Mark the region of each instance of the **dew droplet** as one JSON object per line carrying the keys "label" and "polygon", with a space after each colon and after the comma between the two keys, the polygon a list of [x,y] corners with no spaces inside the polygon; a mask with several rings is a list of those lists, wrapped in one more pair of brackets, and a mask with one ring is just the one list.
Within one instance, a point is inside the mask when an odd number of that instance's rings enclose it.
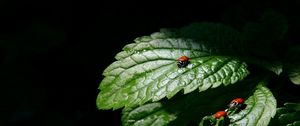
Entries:
{"label": "dew droplet", "polygon": [[182,73],[183,71],[183,69],[178,69],[178,73]]}
{"label": "dew droplet", "polygon": [[188,64],[187,68],[192,69],[194,66],[194,64]]}

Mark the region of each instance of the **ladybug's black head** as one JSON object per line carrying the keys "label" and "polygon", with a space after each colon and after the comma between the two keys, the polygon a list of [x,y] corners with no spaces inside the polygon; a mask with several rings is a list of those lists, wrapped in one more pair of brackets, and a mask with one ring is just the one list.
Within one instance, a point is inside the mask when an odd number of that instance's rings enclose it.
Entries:
{"label": "ladybug's black head", "polygon": [[187,66],[189,63],[189,61],[183,61],[179,60],[178,62],[177,60],[177,64],[178,68],[182,68]]}
{"label": "ladybug's black head", "polygon": [[238,103],[234,101],[232,102],[227,106],[230,108],[236,107],[238,104]]}

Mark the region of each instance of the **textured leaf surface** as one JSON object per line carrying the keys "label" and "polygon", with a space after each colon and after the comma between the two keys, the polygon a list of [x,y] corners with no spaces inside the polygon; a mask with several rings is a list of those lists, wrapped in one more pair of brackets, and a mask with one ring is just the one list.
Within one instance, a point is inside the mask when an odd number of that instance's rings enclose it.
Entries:
{"label": "textured leaf surface", "polygon": [[163,104],[161,103],[150,103],[134,109],[129,109],[129,108],[124,110],[122,118],[124,126],[160,126],[167,125],[167,124],[177,118],[176,113],[168,113],[167,108],[163,107]]}
{"label": "textured leaf surface", "polygon": [[[123,51],[116,55],[117,61],[113,63],[105,69],[103,75],[106,76],[102,81],[100,85],[100,92],[97,99],[97,106],[101,109],[120,108],[124,106],[131,107],[143,104],[148,101],[158,101],[165,97],[171,98],[173,96],[182,89],[186,93],[192,92],[198,88],[201,91],[217,87],[222,84],[226,85],[234,83],[244,78],[248,73],[246,64],[236,59],[230,57],[213,55],[210,50],[205,47],[201,42],[190,39],[172,38],[165,38],[172,35],[165,33],[155,33],[150,36],[146,36],[135,39],[135,43],[129,44],[124,47]],[[183,55],[190,57],[190,64],[185,68],[178,68],[176,64],[178,58]]]}
{"label": "textured leaf surface", "polygon": [[225,87],[223,86],[202,92],[193,92],[189,94],[185,95],[177,95],[172,99],[165,101],[164,100],[158,103],[149,103],[139,107],[133,109],[127,108],[123,110],[122,122],[124,126],[139,125],[142,123],[144,124],[140,126],[151,126],[154,121],[155,124],[162,125],[181,126],[196,125],[199,123],[201,118],[218,110],[225,107],[232,98],[238,97],[245,97],[251,93],[248,89],[253,89],[253,85],[246,83],[238,83],[234,85],[230,85]]}
{"label": "textured leaf surface", "polygon": [[276,101],[274,97],[268,88],[264,86],[263,82],[261,82],[256,88],[256,89],[253,95],[248,98],[245,102],[247,106],[245,109],[240,112],[229,117],[231,120],[231,125],[234,126],[238,125],[239,126],[268,126],[270,119],[275,115],[276,111],[276,105],[277,105]]}
{"label": "textured leaf surface", "polygon": [[272,124],[291,126],[299,126],[300,124],[300,103],[285,103],[284,106],[277,109],[277,112],[274,120],[271,121],[273,121]]}

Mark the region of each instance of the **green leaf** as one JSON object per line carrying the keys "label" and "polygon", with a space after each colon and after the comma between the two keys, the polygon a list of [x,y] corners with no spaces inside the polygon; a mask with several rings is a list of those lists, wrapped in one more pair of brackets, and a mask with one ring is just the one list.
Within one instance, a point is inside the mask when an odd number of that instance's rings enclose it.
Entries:
{"label": "green leaf", "polygon": [[[199,120],[206,115],[213,115],[213,113],[217,111],[226,109],[226,105],[235,97],[244,97],[250,93],[249,90],[254,86],[247,82],[245,83],[241,83],[225,87],[220,87],[200,93],[196,92],[191,93],[187,95],[175,97],[175,99],[173,99],[159,103],[151,103],[132,109],[128,108],[123,111],[122,121],[124,126],[138,125],[142,122],[153,122],[156,120],[161,120],[156,123],[159,125],[168,125],[183,126],[199,124]],[[276,101],[272,94],[263,84],[265,82],[261,82],[255,89],[253,94],[245,102],[247,106],[245,109],[240,112],[229,117],[232,125],[237,125],[248,126],[255,125],[264,126],[268,125],[270,119],[275,115],[276,109]],[[146,123],[141,126],[149,126],[153,123]],[[194,100],[196,99],[202,99],[200,100]]]}
{"label": "green leaf", "polygon": [[260,19],[255,22],[250,22],[246,23],[241,33],[242,43],[240,46],[243,46],[245,54],[244,58],[247,63],[252,63],[258,66],[273,72],[279,76],[283,71],[282,57],[284,57],[282,50],[285,50],[285,43],[283,43],[283,40],[287,31],[288,27],[286,19],[283,15],[278,12],[271,10],[267,10],[261,15]]}
{"label": "green leaf", "polygon": [[[296,121],[290,124],[287,124],[287,126],[300,126],[300,121]],[[297,115],[298,117],[300,116],[298,115]]]}
{"label": "green leaf", "polygon": [[287,70],[288,72],[289,79],[295,84],[300,85],[300,66],[296,65],[289,65],[293,67],[291,67]]}
{"label": "green leaf", "polygon": [[290,80],[295,84],[300,85],[300,62],[299,58],[300,54],[300,45],[293,47],[288,50],[285,57],[286,57],[287,63],[285,63],[285,66],[284,66]]}
{"label": "green leaf", "polygon": [[216,119],[212,116],[211,115],[209,116],[205,116],[201,121],[199,124],[199,126],[212,126],[210,125],[217,126],[228,126],[230,124],[230,120],[226,117],[222,117],[218,119]]}
{"label": "green leaf", "polygon": [[272,72],[276,74],[276,75],[280,75],[283,71],[283,64],[280,62],[267,62],[267,61],[250,58],[248,57],[249,58],[244,58],[245,61],[249,64],[254,64],[256,67],[260,68],[260,67]]}
{"label": "green leaf", "polygon": [[280,125],[293,126],[299,126],[300,122],[300,103],[285,103],[283,107],[277,108],[277,112],[274,120],[271,121],[274,121],[273,124],[277,123],[277,125],[280,124]]}
{"label": "green leaf", "polygon": [[280,75],[282,73],[283,69],[282,67],[284,66],[282,64],[278,62],[273,63],[263,62],[265,63],[261,62],[263,64],[260,64],[270,71],[274,72],[276,75]]}
{"label": "green leaf", "polygon": [[180,126],[195,125],[199,124],[201,118],[205,117],[204,116],[225,108],[230,101],[231,100],[236,97],[244,97],[252,93],[248,90],[253,88],[254,85],[248,81],[244,82],[240,82],[236,84],[227,86],[223,86],[202,92],[193,92],[186,95],[178,94],[173,98],[169,100],[163,100],[158,103],[150,103],[134,108],[135,109],[129,108],[125,108],[123,111],[122,121],[124,126],[139,125],[143,122],[150,122],[148,123],[144,123],[140,126],[150,126],[156,119],[158,125],[165,125]]}
{"label": "green leaf", "polygon": [[244,102],[247,106],[246,108],[238,113],[228,117],[231,119],[231,125],[233,126],[237,125],[242,126],[266,126],[268,125],[271,118],[275,116],[276,110],[276,105],[277,105],[276,101],[274,97],[268,88],[264,86],[264,82],[262,82],[256,87],[255,91],[252,96],[251,96]]}
{"label": "green leaf", "polygon": [[123,126],[157,126],[155,125],[160,126],[167,125],[167,124],[175,119],[176,119],[176,114],[169,114],[167,111],[168,108],[164,108],[162,103],[149,103],[151,104],[146,104],[140,107],[134,109],[128,108],[124,109],[123,112],[122,120]]}
{"label": "green leaf", "polygon": [[[227,85],[232,84],[244,78],[248,73],[246,64],[232,57],[216,55],[200,41],[184,38],[164,38],[172,36],[172,33],[163,32],[161,33],[155,33],[150,36],[146,36],[135,39],[135,43],[129,44],[124,47],[122,52],[118,53],[116,56],[117,61],[113,63],[105,69],[103,74],[105,77],[102,81],[99,87],[101,91],[98,96],[97,101],[98,108],[103,109],[117,109],[123,107],[132,107],[143,104],[149,101],[158,101],[165,97],[170,98],[180,91],[183,90],[185,94],[195,90],[204,91],[210,88],[215,88],[222,84]],[[190,64],[185,68],[178,68],[176,64],[178,58],[183,55],[190,57]]]}

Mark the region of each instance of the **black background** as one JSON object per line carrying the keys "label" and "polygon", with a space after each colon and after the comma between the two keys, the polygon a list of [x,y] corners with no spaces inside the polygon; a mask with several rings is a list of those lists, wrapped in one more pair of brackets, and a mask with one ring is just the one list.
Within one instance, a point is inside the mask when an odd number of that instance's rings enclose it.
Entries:
{"label": "black background", "polygon": [[131,43],[134,38],[144,35],[148,35],[159,30],[160,28],[169,27],[179,28],[193,22],[221,22],[232,26],[240,30],[246,21],[255,21],[265,10],[272,9],[282,13],[288,18],[290,28],[287,37],[288,42],[295,43],[298,39],[297,34],[299,17],[297,12],[300,8],[298,1],[280,2],[262,1],[258,0],[254,1],[237,1],[215,0],[208,2],[187,2],[183,3],[177,2],[164,3],[152,1],[138,2],[122,2],[118,1],[104,2],[80,1],[76,2],[72,1],[18,1],[0,0],[0,58],[1,62],[0,71],[1,75],[0,80],[0,105],[0,125],[45,125],[49,126],[56,125],[72,126],[81,125],[115,125],[120,125],[120,110],[112,111],[96,110],[96,97],[99,91],[97,88],[103,77],[102,72],[107,66],[115,60],[114,57],[122,48],[126,44]]}

